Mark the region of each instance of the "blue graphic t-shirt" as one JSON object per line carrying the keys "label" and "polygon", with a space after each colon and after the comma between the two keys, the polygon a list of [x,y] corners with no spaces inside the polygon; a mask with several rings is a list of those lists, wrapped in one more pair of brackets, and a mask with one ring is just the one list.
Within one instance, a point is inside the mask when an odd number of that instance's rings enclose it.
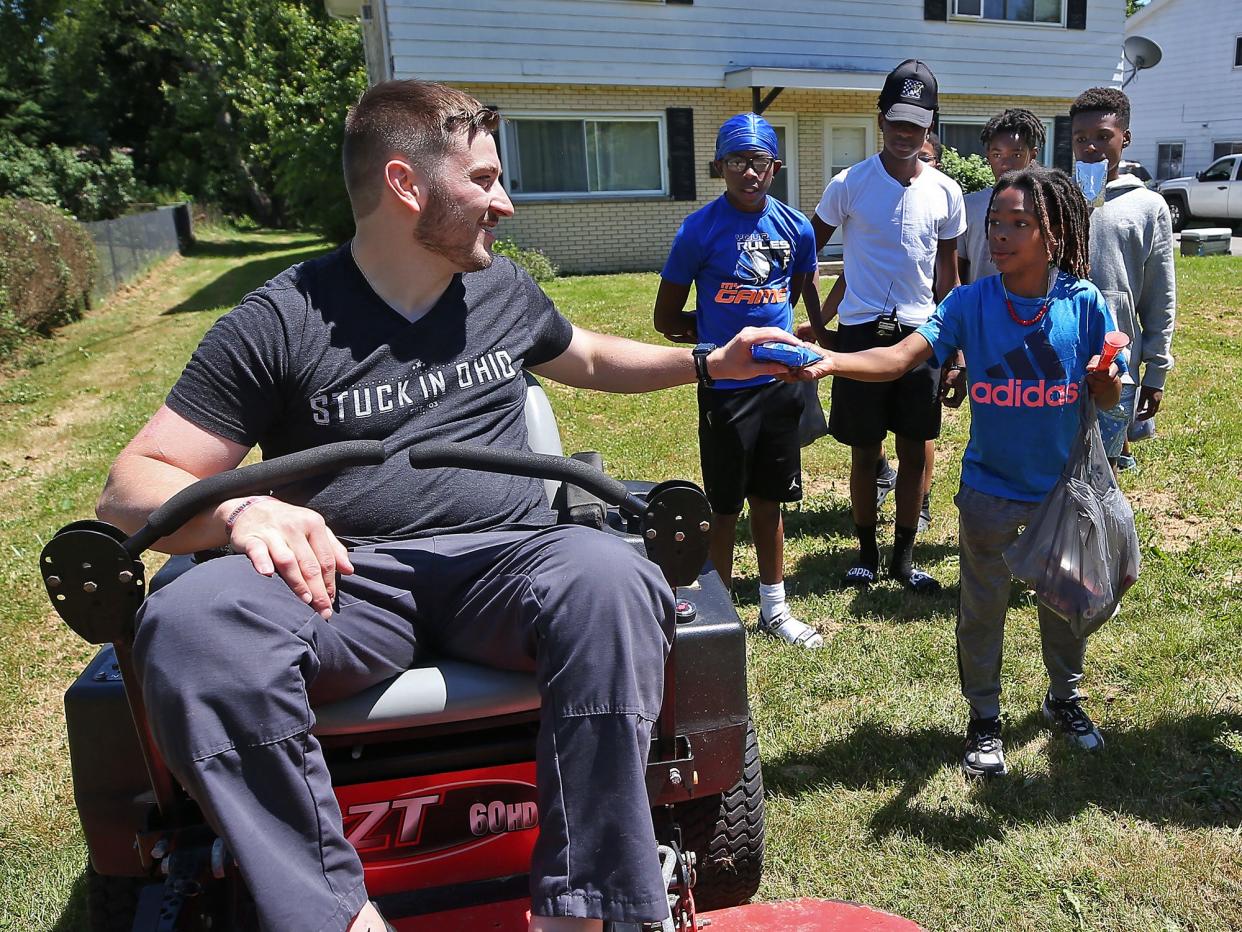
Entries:
{"label": "blue graphic t-shirt", "polygon": [[[1041,501],[1060,477],[1080,425],[1080,403],[1084,396],[1087,361],[1102,350],[1105,332],[1115,329],[1114,318],[1099,291],[1090,283],[1060,272],[1053,287],[1048,312],[1036,325],[1022,326],[1013,320],[1006,307],[999,274],[955,289],[917,332],[931,344],[935,358],[942,363],[957,349],[965,354],[971,406],[970,437],[963,461],[962,483],[984,493],[1013,500]],[[1010,296],[1019,318],[1029,320],[1037,315],[1044,300]]]}
{"label": "blue graphic t-shirt", "polygon": [[[738,211],[723,195],[684,219],[673,243],[661,277],[677,285],[695,284],[697,329],[700,341],[724,345],[747,326],[775,326],[792,332],[791,276],[815,271],[817,262],[813,230],[806,216],[769,195],[763,212]],[[717,380],[713,386],[723,390],[772,382],[770,376],[741,381]]]}

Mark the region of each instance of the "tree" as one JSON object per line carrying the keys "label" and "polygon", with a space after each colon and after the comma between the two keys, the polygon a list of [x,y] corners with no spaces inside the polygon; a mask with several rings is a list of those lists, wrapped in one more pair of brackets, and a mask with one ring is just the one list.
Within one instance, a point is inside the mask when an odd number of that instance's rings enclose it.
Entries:
{"label": "tree", "polygon": [[175,117],[171,126],[157,135],[162,150],[174,156],[167,167],[190,182],[190,188],[212,192],[228,206],[243,206],[260,222],[278,225],[289,223],[315,226],[337,235],[347,235],[352,226],[340,168],[341,128],[345,114],[366,86],[360,35],[356,25],[330,19],[319,0],[170,0],[164,8],[173,47],[186,68],[178,82],[164,89]]}

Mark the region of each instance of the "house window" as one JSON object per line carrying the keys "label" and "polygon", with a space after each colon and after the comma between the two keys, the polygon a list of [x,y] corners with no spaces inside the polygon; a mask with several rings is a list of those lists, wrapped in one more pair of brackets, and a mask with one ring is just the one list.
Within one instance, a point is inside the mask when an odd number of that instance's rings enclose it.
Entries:
{"label": "house window", "polygon": [[1242,140],[1235,140],[1231,141],[1226,141],[1214,142],[1213,147],[1213,161],[1228,155],[1242,153]]}
{"label": "house window", "polygon": [[[986,155],[980,134],[988,119],[980,117],[943,117],[940,122],[939,133],[942,144],[953,147],[963,158],[975,153],[986,160]],[[1046,141],[1039,154],[1039,162],[1045,166],[1052,166],[1053,121],[1041,118],[1045,131]]]}
{"label": "house window", "polygon": [[1015,22],[1060,25],[1064,24],[1064,12],[1065,0],[954,0],[954,14],[959,17]]}
{"label": "house window", "polygon": [[1233,68],[1242,68],[1242,35],[1240,35],[1235,37],[1235,46]]}
{"label": "house window", "polygon": [[772,125],[777,135],[779,152],[782,163],[782,170],[774,179],[769,193],[783,202],[796,208],[798,195],[797,176],[798,171],[796,146],[797,142],[796,117],[768,113],[764,115]]}
{"label": "house window", "polygon": [[1157,150],[1156,180],[1162,180],[1181,176],[1183,172],[1184,142],[1169,142],[1167,143],[1158,143]]}
{"label": "house window", "polygon": [[501,132],[508,191],[515,197],[572,197],[657,196],[667,194],[666,155],[667,143],[663,116],[604,115],[590,116],[528,114],[507,116]]}

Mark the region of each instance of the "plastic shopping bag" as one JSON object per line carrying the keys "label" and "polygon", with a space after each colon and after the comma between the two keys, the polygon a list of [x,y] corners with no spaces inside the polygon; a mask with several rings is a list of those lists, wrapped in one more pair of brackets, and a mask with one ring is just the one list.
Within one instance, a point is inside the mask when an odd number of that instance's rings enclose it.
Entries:
{"label": "plastic shopping bag", "polygon": [[1029,525],[1003,555],[1013,575],[1032,586],[1041,602],[1066,619],[1076,637],[1085,638],[1111,617],[1122,597],[1138,577],[1140,567],[1138,542],[1131,507],[1117,486],[1102,443],[1095,404],[1088,395],[1081,406],[1082,425],[1061,478],[1040,505]]}

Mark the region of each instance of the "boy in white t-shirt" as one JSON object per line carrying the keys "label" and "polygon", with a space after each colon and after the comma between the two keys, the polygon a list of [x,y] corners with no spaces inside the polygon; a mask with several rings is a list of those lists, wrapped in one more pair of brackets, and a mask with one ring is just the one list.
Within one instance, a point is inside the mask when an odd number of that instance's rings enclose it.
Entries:
{"label": "boy in white t-shirt", "polygon": [[[839,173],[829,183],[811,221],[820,249],[839,226],[843,230],[845,293],[839,304],[840,325],[835,336],[835,350],[849,352],[895,344],[929,319],[937,304],[958,282],[956,239],[966,230],[961,190],[956,183],[918,158],[938,108],[936,79],[926,64],[913,59],[904,61],[888,75],[879,98],[879,125],[884,140],[883,151]],[[879,565],[876,525],[875,470],[884,438],[890,430],[895,434],[898,460],[894,546],[887,572],[916,593],[939,592],[939,582],[913,565],[912,554],[922,500],[926,441],[937,439],[940,427],[940,369],[926,362],[892,383],[833,382],[829,431],[839,441],[851,447],[851,505],[859,546],[858,557],[843,579],[847,585],[867,586],[876,581]],[[807,308],[818,340],[832,346],[819,308]]]}
{"label": "boy in white t-shirt", "polygon": [[[994,178],[998,179],[1008,171],[1024,169],[1038,160],[1046,140],[1046,132],[1042,121],[1026,108],[1010,108],[993,117],[981,131],[980,138]],[[967,230],[958,240],[958,264],[961,283],[968,284],[998,272],[991,258],[988,242],[987,213],[993,189],[989,187],[966,195],[964,201]]]}

